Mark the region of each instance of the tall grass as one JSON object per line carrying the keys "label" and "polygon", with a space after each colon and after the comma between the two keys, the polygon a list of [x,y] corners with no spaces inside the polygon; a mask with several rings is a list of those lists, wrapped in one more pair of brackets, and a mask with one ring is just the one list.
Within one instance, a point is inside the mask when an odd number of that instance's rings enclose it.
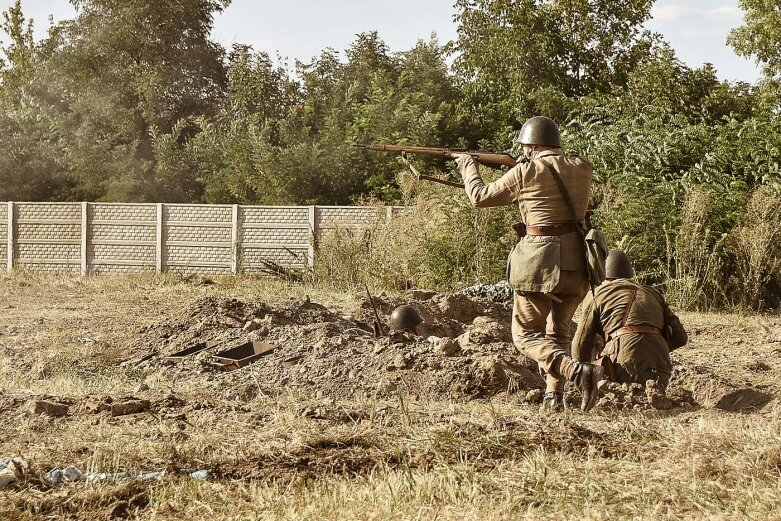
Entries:
{"label": "tall grass", "polygon": [[680,226],[672,240],[667,236],[667,263],[666,278],[667,298],[674,304],[681,308],[687,309],[704,310],[712,308],[722,301],[723,290],[722,275],[722,250],[724,238],[710,227],[709,217],[713,195],[707,191],[693,191],[686,200],[683,207]]}
{"label": "tall grass", "polygon": [[365,283],[390,289],[402,290],[411,287],[426,287],[436,289],[448,289],[483,281],[497,281],[503,277],[505,257],[514,243],[510,225],[516,219],[517,209],[508,207],[489,211],[475,209],[470,205],[462,191],[437,185],[401,183],[408,192],[408,207],[388,223],[382,216],[360,228],[336,228],[324,233],[318,244],[314,277],[317,283],[328,287],[353,288]]}
{"label": "tall grass", "polygon": [[778,291],[781,274],[779,270],[781,266],[781,199],[759,189],[749,200],[743,219],[733,230],[729,238],[729,250],[734,256],[735,273],[731,284],[736,295],[740,306],[747,309],[756,310],[778,305]]}
{"label": "tall grass", "polygon": [[[781,290],[781,198],[762,190],[748,196],[729,199],[711,189],[694,188],[687,192],[678,210],[670,203],[668,214],[653,216],[654,222],[641,228],[633,215],[639,210],[649,211],[648,204],[633,204],[634,196],[611,189],[602,190],[597,218],[599,227],[606,231],[611,246],[628,250],[641,279],[665,288],[669,301],[678,308],[693,310],[736,309],[757,311],[779,306]],[[402,290],[412,287],[448,290],[476,283],[494,283],[503,279],[505,260],[516,239],[509,226],[518,218],[515,206],[485,210],[472,208],[462,191],[430,184],[403,184],[408,194],[408,208],[389,223],[382,216],[361,228],[336,228],[325,234],[319,244],[314,277],[316,284],[333,289],[360,287],[364,282],[379,288]],[[661,200],[676,194],[673,189],[653,196]]]}

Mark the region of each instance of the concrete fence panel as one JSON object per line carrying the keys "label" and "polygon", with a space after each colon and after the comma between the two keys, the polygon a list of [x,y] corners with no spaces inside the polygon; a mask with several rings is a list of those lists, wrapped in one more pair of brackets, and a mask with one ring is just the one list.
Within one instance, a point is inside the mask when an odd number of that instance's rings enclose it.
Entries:
{"label": "concrete fence panel", "polygon": [[144,204],[87,204],[86,208],[87,212],[87,224],[86,265],[87,271],[96,274],[106,274],[131,272],[156,271],[156,232],[157,212],[156,205]]}
{"label": "concrete fence panel", "polygon": [[13,253],[13,265],[26,270],[61,272],[79,274],[81,267],[81,247],[82,205],[64,203],[52,204],[18,203],[13,206],[13,229],[7,231],[13,238],[12,248],[8,250]]}
{"label": "concrete fence panel", "polygon": [[303,268],[309,265],[310,246],[313,242],[315,230],[310,221],[311,207],[276,207],[244,206],[239,208],[239,262],[242,273],[256,273],[264,268],[263,261],[270,261],[288,267]]}
{"label": "concrete fence panel", "polygon": [[359,228],[374,224],[379,219],[390,220],[401,211],[399,207],[257,206],[219,205],[91,203],[36,203],[8,202],[0,205],[0,265],[9,271],[13,269],[81,274],[111,274],[131,272],[175,272],[187,274],[259,273],[269,261],[285,267],[305,268],[314,266],[317,239],[334,228]]}
{"label": "concrete fence panel", "polygon": [[13,248],[13,244],[9,239],[9,230],[12,230],[12,226],[9,225],[9,214],[8,210],[12,203],[7,203],[5,204],[0,204],[0,270],[5,268],[10,270],[11,269],[8,265],[9,253],[9,248]]}

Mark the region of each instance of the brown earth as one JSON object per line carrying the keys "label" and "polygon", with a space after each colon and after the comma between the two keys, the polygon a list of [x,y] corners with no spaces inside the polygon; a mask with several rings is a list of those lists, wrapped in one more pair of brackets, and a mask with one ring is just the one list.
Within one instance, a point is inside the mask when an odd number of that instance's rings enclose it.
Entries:
{"label": "brown earth", "polygon": [[[666,398],[640,386],[605,385],[597,412],[585,416],[577,411],[578,394],[569,387],[567,400],[574,407],[560,415],[541,415],[537,409],[543,383],[533,364],[518,356],[510,340],[510,306],[457,295],[375,297],[384,324],[393,308],[403,303],[414,305],[426,319],[416,335],[398,333],[376,339],[372,329],[373,312],[364,296],[336,294],[299,286],[234,286],[226,282],[204,288],[195,281],[124,279],[110,281],[19,278],[0,280],[7,297],[0,305],[0,462],[17,454],[27,462],[16,480],[0,494],[0,519],[109,519],[150,515],[163,519],[177,519],[182,512],[209,513],[194,507],[204,497],[231,496],[244,514],[234,514],[227,505],[222,517],[258,517],[247,484],[275,484],[275,496],[306,518],[306,502],[321,501],[316,483],[372,483],[380,475],[438,479],[463,466],[479,481],[518,465],[535,474],[539,459],[551,455],[544,474],[597,463],[607,480],[616,465],[676,465],[687,460],[699,486],[713,478],[719,483],[687,507],[689,512],[723,513],[717,501],[703,511],[700,503],[715,494],[729,503],[726,461],[751,461],[744,473],[730,474],[736,487],[747,480],[763,480],[773,491],[772,472],[778,468],[776,425],[781,388],[777,318],[684,314],[692,344],[674,353],[675,373]],[[72,465],[86,472],[167,471],[163,480],[53,485],[43,478],[48,471]],[[275,345],[276,350],[240,370],[228,372],[214,368],[213,353],[255,339]],[[550,514],[545,499],[558,484],[539,478],[521,494]],[[163,357],[206,340],[220,344],[180,364],[167,363]],[[201,485],[181,474],[182,469],[208,469],[210,478]],[[473,517],[486,506],[464,506],[453,518]],[[324,506],[320,517],[343,518],[347,510]],[[608,500],[598,518],[625,508]],[[775,502],[764,497],[753,506],[755,514]],[[517,498],[517,476],[503,476]],[[268,505],[279,519],[290,513]],[[291,490],[307,499],[297,507]],[[494,516],[503,519],[509,511],[502,506]]]}
{"label": "brown earth", "polygon": [[[400,391],[414,399],[485,399],[500,394],[518,395],[521,402],[539,403],[544,383],[533,362],[517,354],[510,331],[511,303],[502,304],[458,294],[440,294],[422,301],[408,296],[374,298],[385,331],[389,331],[388,318],[393,308],[406,303],[416,308],[424,319],[416,334],[395,331],[376,339],[372,326],[374,315],[368,299],[361,299],[356,315],[318,304],[307,297],[277,303],[211,298],[201,299],[177,315],[146,325],[138,330],[138,338],[125,365],[137,367],[147,375],[159,371],[178,381],[218,380],[232,389],[229,395],[247,401],[260,394],[272,396],[292,387],[315,398],[348,399],[358,396],[390,398]],[[671,403],[652,399],[653,393],[639,385],[605,387],[600,409],[633,409],[707,406],[736,411],[762,408],[774,397],[767,392],[740,384],[714,374],[707,367],[677,365],[668,393]],[[275,351],[246,369],[224,375],[212,362],[214,353],[240,345],[250,339],[274,344]],[[165,362],[163,357],[202,342],[212,342],[218,345],[176,365]],[[575,406],[579,396],[569,387],[568,402]],[[260,329],[246,334],[245,326],[254,321]],[[453,349],[444,351],[438,346],[450,341]],[[762,364],[752,369],[762,371]]]}
{"label": "brown earth", "polygon": [[[323,306],[306,298],[284,301],[274,306],[262,301],[208,298],[200,300],[179,314],[140,328],[127,366],[135,366],[146,374],[159,371],[180,381],[217,379],[231,386],[238,397],[250,399],[259,393],[274,395],[286,388],[295,388],[313,396],[340,399],[374,395],[388,397],[402,391],[414,398],[439,399],[445,398],[468,399],[487,397],[503,392],[528,391],[542,386],[542,380],[534,371],[534,365],[517,357],[509,330],[509,308],[456,295],[440,295],[427,302],[412,301],[408,298],[374,298],[388,332],[387,318],[394,307],[411,302],[426,320],[418,329],[418,335],[397,331],[376,339],[372,329],[373,313],[367,299],[360,302],[357,315]],[[224,374],[210,363],[214,352],[240,345],[250,339],[270,343],[277,347],[272,353],[245,370]],[[198,343],[214,341],[218,346],[176,365],[165,362],[163,357]],[[449,357],[437,350],[437,340],[431,337],[460,339],[458,351]],[[253,319],[263,324],[259,330],[248,334],[242,328]]]}

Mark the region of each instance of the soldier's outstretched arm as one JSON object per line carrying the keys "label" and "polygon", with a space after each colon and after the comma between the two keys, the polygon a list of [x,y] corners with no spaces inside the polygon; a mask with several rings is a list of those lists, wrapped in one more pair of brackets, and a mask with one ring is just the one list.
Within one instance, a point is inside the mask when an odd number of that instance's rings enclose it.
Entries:
{"label": "soldier's outstretched arm", "polygon": [[469,154],[460,154],[455,158],[463,178],[465,186],[465,192],[474,206],[479,208],[501,206],[512,204],[520,198],[521,186],[520,164],[512,168],[499,179],[486,185],[479,173],[479,166]]}
{"label": "soldier's outstretched arm", "polygon": [[595,312],[596,308],[592,295],[589,293],[584,300],[581,316],[578,325],[572,344],[572,358],[579,362],[587,363],[592,362],[597,354],[595,352],[595,344],[596,336],[601,334],[602,328],[598,317]]}

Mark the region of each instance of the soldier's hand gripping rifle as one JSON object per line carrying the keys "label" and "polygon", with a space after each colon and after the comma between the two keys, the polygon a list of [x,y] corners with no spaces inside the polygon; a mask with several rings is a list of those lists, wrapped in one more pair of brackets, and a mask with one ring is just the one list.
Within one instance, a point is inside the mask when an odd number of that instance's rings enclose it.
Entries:
{"label": "soldier's hand gripping rifle", "polygon": [[480,164],[491,167],[514,167],[519,160],[510,154],[484,151],[472,151],[464,149],[417,146],[378,144],[363,144],[355,143],[354,146],[374,151],[385,152],[400,154],[403,160],[417,178],[451,186],[463,188],[463,184],[421,174],[416,170],[406,158],[407,154],[422,155],[452,159],[459,154],[467,154]]}

